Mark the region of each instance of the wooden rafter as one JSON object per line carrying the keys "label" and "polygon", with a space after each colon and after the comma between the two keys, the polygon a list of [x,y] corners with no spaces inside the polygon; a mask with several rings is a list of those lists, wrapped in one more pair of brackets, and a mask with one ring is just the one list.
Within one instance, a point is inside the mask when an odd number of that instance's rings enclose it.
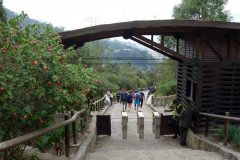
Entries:
{"label": "wooden rafter", "polygon": [[130,38],[130,39],[140,44],[153,50],[157,52],[163,54],[161,55],[167,56],[167,57],[177,61],[180,61],[180,59],[178,59],[178,58],[171,55],[156,48],[152,46],[137,39],[133,37]]}
{"label": "wooden rafter", "polygon": [[240,44],[240,37],[238,35],[236,38]]}
{"label": "wooden rafter", "polygon": [[134,37],[135,37],[146,43],[147,43],[163,51],[164,52],[165,52],[172,55],[172,56],[177,57],[177,58],[182,60],[186,62],[189,62],[190,64],[191,59],[182,55],[183,54],[180,54],[170,49],[165,47],[162,45],[155,42],[153,42],[147,38],[146,38],[141,35],[135,34]]}
{"label": "wooden rafter", "polygon": [[215,46],[209,39],[208,37],[204,36],[204,38],[206,41],[218,55],[221,59],[224,59],[225,58]]}

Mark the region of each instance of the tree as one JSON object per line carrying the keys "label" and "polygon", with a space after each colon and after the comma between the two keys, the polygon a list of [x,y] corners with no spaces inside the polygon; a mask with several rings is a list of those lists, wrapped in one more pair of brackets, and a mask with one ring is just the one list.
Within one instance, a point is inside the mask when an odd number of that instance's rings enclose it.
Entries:
{"label": "tree", "polygon": [[[64,111],[79,110],[81,106],[85,103],[86,97],[85,93],[92,91],[94,92],[95,87],[91,84],[99,77],[93,73],[93,69],[82,65],[80,58],[77,64],[69,64],[65,61],[70,57],[74,57],[75,51],[72,46],[65,50],[64,49],[59,35],[51,25],[37,24],[30,24],[26,27],[22,27],[22,24],[27,15],[23,13],[9,20],[8,25],[0,21],[0,37],[2,37],[0,41],[0,127],[0,141],[6,141],[13,138],[19,137],[22,133],[26,134],[49,125],[55,120],[54,115],[57,111],[66,110]],[[18,156],[21,156],[26,144],[22,144],[9,150],[8,151],[8,159],[22,159]],[[40,28],[45,31],[39,33]]]}
{"label": "tree", "polygon": [[231,21],[233,18],[230,13],[230,11],[223,10],[228,2],[228,0],[182,0],[182,3],[175,6],[174,5],[172,17],[175,19],[192,19],[199,20],[218,21],[225,21],[223,22]]}
{"label": "tree", "polygon": [[4,22],[6,25],[7,23],[8,18],[7,20],[7,14],[4,8],[2,3],[0,1],[0,21]]}

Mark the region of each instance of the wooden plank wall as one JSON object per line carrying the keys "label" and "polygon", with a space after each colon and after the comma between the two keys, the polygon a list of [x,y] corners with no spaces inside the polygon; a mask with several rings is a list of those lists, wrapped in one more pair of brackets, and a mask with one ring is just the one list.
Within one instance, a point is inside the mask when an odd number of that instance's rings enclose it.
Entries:
{"label": "wooden plank wall", "polygon": [[[234,66],[222,66],[221,63],[204,63],[203,69],[202,86],[203,87],[202,92],[202,98],[201,111],[205,113],[208,108],[210,111],[210,113],[221,115],[225,115],[225,112],[230,112],[230,115],[236,117],[240,117],[240,64],[238,63],[234,63]],[[215,119],[211,118],[210,121],[210,129],[213,128],[218,128],[219,124],[224,124],[224,120]],[[201,127],[205,127],[205,122],[203,117],[201,120]],[[236,122],[229,122],[232,124],[236,124]]]}
{"label": "wooden plank wall", "polygon": [[[177,90],[177,99],[183,106],[188,103],[190,104],[193,110],[196,110],[196,102],[194,102],[186,96],[187,92],[187,79],[190,79],[197,82],[198,70],[197,66],[195,66],[185,62],[178,62],[178,73]],[[192,124],[193,129],[195,130],[196,124],[198,127],[198,123],[197,125],[195,120]]]}

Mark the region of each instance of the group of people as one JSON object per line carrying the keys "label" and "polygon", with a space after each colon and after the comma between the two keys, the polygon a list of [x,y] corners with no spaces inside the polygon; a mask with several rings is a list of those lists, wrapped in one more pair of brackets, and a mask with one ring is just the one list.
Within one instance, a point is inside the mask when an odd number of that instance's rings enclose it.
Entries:
{"label": "group of people", "polygon": [[174,114],[172,118],[168,121],[168,124],[175,127],[175,135],[171,138],[177,138],[178,135],[180,135],[182,140],[180,144],[182,146],[186,146],[186,141],[188,128],[191,126],[192,118],[193,120],[194,113],[191,109],[190,104],[186,104],[184,110],[181,104],[176,100],[173,100],[174,108]]}
{"label": "group of people", "polygon": [[138,110],[139,105],[141,108],[143,104],[144,99],[145,101],[145,96],[143,92],[142,93],[142,88],[140,92],[138,92],[138,90],[132,92],[128,92],[127,90],[122,89],[122,91],[117,93],[116,95],[117,97],[117,102],[121,104],[122,104],[123,110],[123,111],[127,111],[127,107],[129,112],[130,110],[131,112],[132,107],[132,103],[134,103],[134,109],[137,110]]}

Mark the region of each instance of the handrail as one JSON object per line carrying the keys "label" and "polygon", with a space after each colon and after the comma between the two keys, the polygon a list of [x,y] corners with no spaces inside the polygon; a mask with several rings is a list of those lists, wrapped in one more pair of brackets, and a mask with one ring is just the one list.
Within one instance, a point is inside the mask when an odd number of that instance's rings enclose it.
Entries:
{"label": "handrail", "polygon": [[61,127],[63,127],[69,124],[74,122],[78,115],[85,112],[86,110],[85,108],[80,111],[76,112],[71,119],[67,120],[51,126],[35,131],[19,137],[6,141],[0,143],[0,152],[4,151],[8,149],[18,145],[29,141],[38,137],[46,134],[47,133],[57,129]]}
{"label": "handrail", "polygon": [[208,113],[205,113],[199,112],[199,116],[200,115],[206,116],[205,133],[205,137],[209,136],[208,135],[209,121],[209,117],[217,118],[219,119],[223,119],[225,120],[224,131],[224,145],[227,145],[228,139],[228,130],[229,120],[236,121],[240,121],[240,118],[234,117],[229,117],[229,112],[225,112],[225,116],[217,115],[213,114],[209,114],[209,111],[208,109],[207,111]]}
{"label": "handrail", "polygon": [[204,116],[216,118],[220,119],[229,120],[236,121],[240,121],[240,118],[234,117],[225,116],[212,114],[207,113],[199,112],[199,114]]}
{"label": "handrail", "polygon": [[105,97],[105,96],[100,99],[92,103],[92,105],[94,105],[100,101],[102,101]]}

